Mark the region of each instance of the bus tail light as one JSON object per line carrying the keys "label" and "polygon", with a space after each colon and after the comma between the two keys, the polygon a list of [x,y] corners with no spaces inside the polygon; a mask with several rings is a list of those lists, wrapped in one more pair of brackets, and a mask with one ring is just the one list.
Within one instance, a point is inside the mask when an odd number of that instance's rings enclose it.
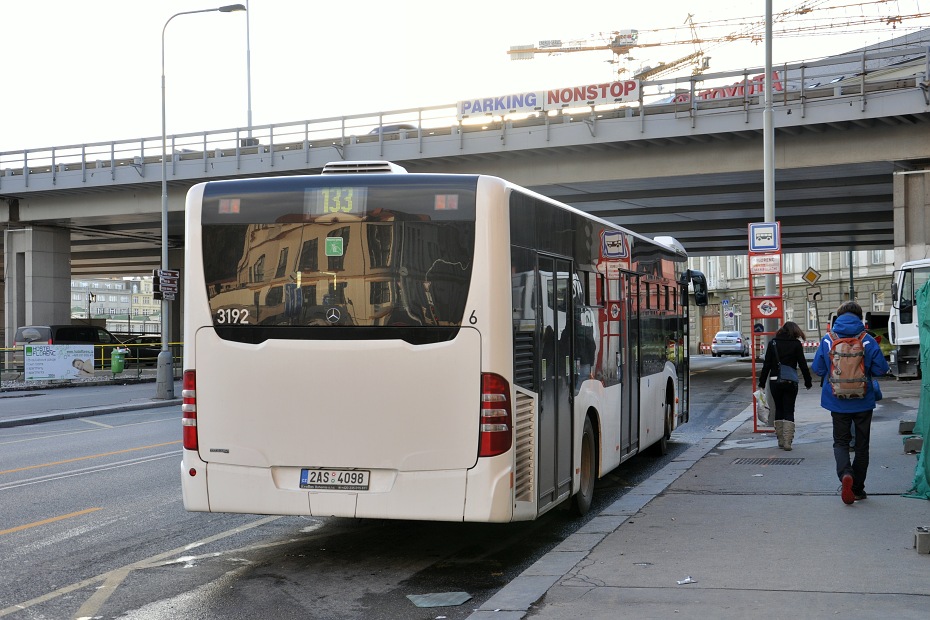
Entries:
{"label": "bus tail light", "polygon": [[185,370],[183,373],[182,388],[182,411],[183,445],[184,449],[198,451],[197,422],[196,389],[196,372],[193,370]]}
{"label": "bus tail light", "polygon": [[512,444],[512,414],[509,383],[499,375],[491,373],[482,373],[481,382],[481,390],[479,446],[479,457],[486,457],[498,455],[508,451]]}

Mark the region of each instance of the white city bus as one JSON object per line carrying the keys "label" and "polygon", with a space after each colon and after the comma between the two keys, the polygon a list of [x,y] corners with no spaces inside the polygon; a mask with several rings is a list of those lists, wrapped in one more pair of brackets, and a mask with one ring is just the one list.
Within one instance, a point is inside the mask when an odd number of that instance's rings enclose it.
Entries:
{"label": "white city bus", "polygon": [[476,175],[409,174],[387,161],[329,164],[322,175],[217,181],[195,185],[187,196],[184,328],[183,445],[182,475],[184,507],[191,511],[491,522],[533,519],[571,497],[580,514],[590,507],[595,480],[648,447],[663,452],[671,431],[688,417],[688,283],[693,283],[697,304],[706,303],[706,285],[702,274],[688,270],[684,248],[668,236],[656,242],[495,177]]}

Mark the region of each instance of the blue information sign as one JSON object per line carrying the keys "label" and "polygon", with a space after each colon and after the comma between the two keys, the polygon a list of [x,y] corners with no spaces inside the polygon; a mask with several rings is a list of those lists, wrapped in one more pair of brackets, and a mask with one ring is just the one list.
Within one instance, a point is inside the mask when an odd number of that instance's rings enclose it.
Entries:
{"label": "blue information sign", "polygon": [[780,245],[779,222],[767,222],[763,223],[749,223],[749,251],[754,253],[775,252],[780,251]]}

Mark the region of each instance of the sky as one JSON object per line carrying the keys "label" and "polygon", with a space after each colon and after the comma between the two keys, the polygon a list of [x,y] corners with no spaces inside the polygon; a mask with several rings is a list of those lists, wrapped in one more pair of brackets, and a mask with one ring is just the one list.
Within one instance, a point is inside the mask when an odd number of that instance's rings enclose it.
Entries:
{"label": "sky", "polygon": [[[250,91],[253,126],[449,104],[466,99],[610,81],[619,75],[610,50],[539,56],[531,60],[511,61],[507,52],[511,45],[536,44],[543,39],[584,40],[602,44],[612,31],[638,29],[640,41],[664,44],[635,50],[623,66],[629,70],[671,61],[694,51],[693,45],[673,46],[668,43],[690,40],[689,13],[700,38],[747,32],[765,15],[765,0],[715,1],[665,0],[660,4],[625,0],[589,0],[582,5],[561,1],[461,3],[436,0],[321,2],[314,0],[249,0],[247,12],[181,15],[171,20],[164,32],[167,134],[247,127]],[[209,0],[5,0],[0,3],[0,85],[0,152],[161,136],[162,29],[174,13],[219,7]],[[930,15],[930,0],[772,0],[777,20],[773,45],[774,63],[812,59],[851,50],[930,26],[930,17],[904,18],[893,29],[887,18],[899,15]],[[703,43],[712,72],[764,66],[763,30],[757,29],[760,41],[743,38],[725,44]]]}

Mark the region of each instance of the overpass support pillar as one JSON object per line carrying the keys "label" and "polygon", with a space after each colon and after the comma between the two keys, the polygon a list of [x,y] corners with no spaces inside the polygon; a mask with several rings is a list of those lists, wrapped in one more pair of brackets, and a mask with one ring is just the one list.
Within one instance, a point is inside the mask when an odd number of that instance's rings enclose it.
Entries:
{"label": "overpass support pillar", "polygon": [[5,284],[4,297],[6,346],[11,345],[17,326],[43,324],[66,324],[71,322],[70,278],[70,255],[71,247],[69,231],[64,229],[34,227],[21,229],[9,229],[4,231],[4,248]]}
{"label": "overpass support pillar", "polygon": [[895,173],[893,183],[894,232],[894,262],[897,267],[906,261],[930,257],[930,168],[922,170]]}

